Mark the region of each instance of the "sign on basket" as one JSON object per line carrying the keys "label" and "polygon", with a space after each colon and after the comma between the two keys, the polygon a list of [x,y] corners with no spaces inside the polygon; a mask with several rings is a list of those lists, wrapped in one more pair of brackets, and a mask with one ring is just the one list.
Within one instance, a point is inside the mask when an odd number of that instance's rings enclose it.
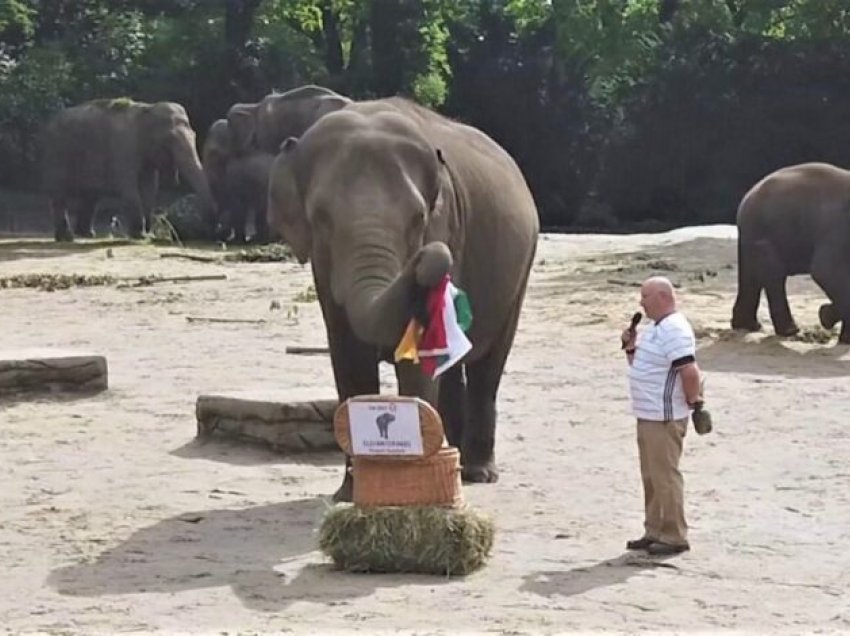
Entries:
{"label": "sign on basket", "polygon": [[423,455],[423,446],[418,404],[414,402],[386,401],[350,401],[348,405],[352,454],[357,455]]}

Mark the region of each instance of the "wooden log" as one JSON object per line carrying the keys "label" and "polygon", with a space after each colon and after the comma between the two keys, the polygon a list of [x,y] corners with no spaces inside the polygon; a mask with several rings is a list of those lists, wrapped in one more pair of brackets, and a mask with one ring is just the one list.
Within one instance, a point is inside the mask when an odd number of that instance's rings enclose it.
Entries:
{"label": "wooden log", "polygon": [[0,396],[22,393],[39,393],[70,392],[90,394],[108,389],[108,371],[106,359],[102,356],[63,350],[43,349],[0,351]]}
{"label": "wooden log", "polygon": [[295,355],[312,355],[329,354],[329,348],[320,346],[287,346],[285,349],[285,353]]}
{"label": "wooden log", "polygon": [[232,395],[200,395],[196,403],[197,437],[202,440],[217,437],[264,446],[283,454],[292,454],[332,450],[340,451],[334,435],[333,417],[339,402],[335,399],[290,402],[255,394],[236,394]]}

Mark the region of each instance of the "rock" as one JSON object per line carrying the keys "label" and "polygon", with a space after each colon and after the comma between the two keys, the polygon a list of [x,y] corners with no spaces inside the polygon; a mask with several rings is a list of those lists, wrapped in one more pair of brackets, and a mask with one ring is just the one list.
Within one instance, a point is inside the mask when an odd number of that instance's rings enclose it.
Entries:
{"label": "rock", "polygon": [[105,357],[91,354],[53,349],[29,349],[25,350],[0,351],[0,396],[19,393],[72,392],[91,394],[106,390],[108,386],[108,369]]}
{"label": "rock", "polygon": [[337,399],[328,399],[297,401],[287,401],[267,395],[253,393],[230,395],[200,395],[196,401],[197,438],[220,437],[262,445],[285,454],[333,450],[340,451],[334,436],[333,416],[338,404]]}

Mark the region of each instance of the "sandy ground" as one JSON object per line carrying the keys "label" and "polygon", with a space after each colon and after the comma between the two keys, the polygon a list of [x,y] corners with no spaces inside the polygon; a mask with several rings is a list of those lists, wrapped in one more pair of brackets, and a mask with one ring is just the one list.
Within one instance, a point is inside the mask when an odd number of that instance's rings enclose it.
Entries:
{"label": "sandy ground", "polygon": [[[158,257],[164,248],[141,246],[84,249],[56,250],[49,242],[0,247],[0,274],[44,272],[107,273],[120,276],[225,273],[227,280],[124,289],[0,290],[0,349],[50,345],[107,355],[111,390],[92,398],[24,400],[0,404],[0,623],[6,630],[63,633],[278,631],[312,633],[411,631],[430,634],[473,632],[512,634],[565,631],[739,631],[756,632],[850,631],[850,418],[848,346],[775,339],[763,305],[764,333],[739,336],[727,330],[735,289],[735,228],[714,225],[651,236],[542,236],[521,326],[501,389],[497,455],[502,472],[499,484],[465,487],[467,501],[495,517],[499,535],[487,567],[464,579],[346,574],[333,571],[316,546],[316,528],[340,477],[340,460],[331,456],[284,458],[263,450],[195,441],[194,403],[198,393],[250,389],[295,399],[332,397],[332,371],[325,357],[285,355],[285,346],[325,344],[318,304],[297,301],[311,282],[309,269],[293,264],[204,264]],[[715,432],[702,438],[689,429],[683,463],[692,552],[662,562],[627,554],[623,542],[641,535],[642,505],[634,425],[628,413],[625,367],[617,336],[637,304],[637,283],[652,272],[666,273],[679,285],[684,309],[696,326]],[[792,308],[801,327],[813,329],[822,295],[806,276],[790,281]],[[266,319],[262,325],[189,323],[185,316]],[[394,381],[384,369],[387,391]]]}

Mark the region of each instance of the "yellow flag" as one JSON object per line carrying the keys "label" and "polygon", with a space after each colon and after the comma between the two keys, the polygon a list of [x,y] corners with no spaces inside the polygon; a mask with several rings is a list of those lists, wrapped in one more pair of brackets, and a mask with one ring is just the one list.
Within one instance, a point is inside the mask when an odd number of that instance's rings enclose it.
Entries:
{"label": "yellow flag", "polygon": [[415,363],[419,364],[418,345],[423,332],[423,328],[415,319],[411,319],[406,329],[404,334],[395,351],[394,358],[395,362],[399,362],[402,360],[411,360]]}

